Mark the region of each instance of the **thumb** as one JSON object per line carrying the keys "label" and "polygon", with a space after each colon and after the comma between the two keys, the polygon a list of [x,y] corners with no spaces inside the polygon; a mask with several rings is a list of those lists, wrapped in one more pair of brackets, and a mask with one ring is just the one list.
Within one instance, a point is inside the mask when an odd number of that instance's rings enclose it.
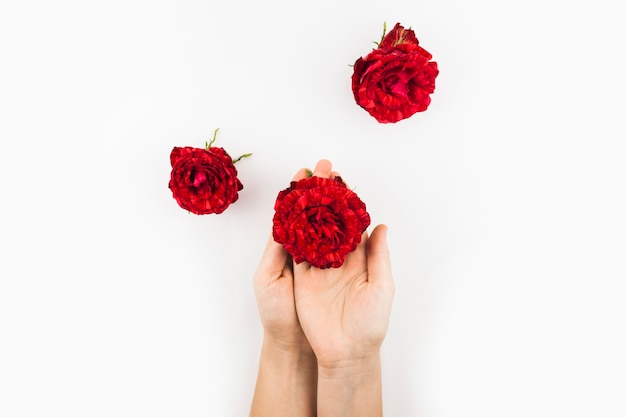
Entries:
{"label": "thumb", "polygon": [[254,282],[255,286],[266,286],[279,277],[282,276],[288,259],[288,254],[284,247],[276,242],[271,235],[268,240],[258,267],[254,277]]}
{"label": "thumb", "polygon": [[386,290],[393,291],[394,286],[392,277],[390,255],[387,242],[387,237],[388,227],[383,224],[376,226],[367,241],[368,280],[371,284],[379,286]]}

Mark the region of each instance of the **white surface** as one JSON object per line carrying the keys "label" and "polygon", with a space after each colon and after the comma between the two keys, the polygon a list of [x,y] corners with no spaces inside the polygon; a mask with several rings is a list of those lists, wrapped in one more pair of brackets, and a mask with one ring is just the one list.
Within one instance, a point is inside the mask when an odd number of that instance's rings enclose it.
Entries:
{"label": "white surface", "polygon": [[[262,334],[250,281],[270,229],[274,198],[296,170],[328,157],[367,204],[374,223],[388,223],[397,291],[389,333],[384,345],[384,407],[388,416],[453,417],[626,416],[625,256],[626,250],[624,75],[623,41],[626,34],[617,2],[532,1],[521,3],[490,1],[318,1],[305,4],[283,1],[134,1],[85,2],[4,2],[0,7],[0,115],[2,204],[0,282],[0,406],[1,416],[243,416],[249,411]],[[411,26],[441,68],[430,109],[396,125],[380,125],[352,101],[349,66],[379,39],[383,21]],[[173,146],[201,146],[219,126],[218,143],[234,155],[252,151],[255,155],[237,164],[244,187],[239,201],[220,216],[192,216],[178,207],[168,191],[169,153]]]}

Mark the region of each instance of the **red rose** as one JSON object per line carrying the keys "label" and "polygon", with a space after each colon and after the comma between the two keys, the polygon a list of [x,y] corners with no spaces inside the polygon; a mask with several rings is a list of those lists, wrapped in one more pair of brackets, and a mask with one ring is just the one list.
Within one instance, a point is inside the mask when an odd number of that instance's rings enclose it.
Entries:
{"label": "red rose", "polygon": [[196,214],[222,213],[229,205],[238,199],[238,191],[244,187],[237,177],[237,172],[232,159],[224,149],[207,145],[206,149],[187,147],[174,147],[170,156],[172,169],[169,185],[175,199],[180,207]]}
{"label": "red rose", "polygon": [[292,181],[288,188],[279,192],[275,205],[275,214],[273,220],[273,236],[275,241],[283,245],[296,263],[306,261],[315,267],[321,268],[340,267],[349,253],[355,250],[361,240],[362,234],[371,222],[365,205],[354,192],[347,188],[339,176],[332,179],[313,176],[299,181]]}
{"label": "red rose", "polygon": [[407,29],[397,23],[393,29],[383,37],[377,48],[370,53],[364,58],[359,58],[355,63],[352,78],[352,89],[356,102],[381,123],[394,123],[409,117],[417,112],[426,111],[431,101],[430,95],[435,91],[435,79],[439,72],[436,62],[431,62],[432,55],[420,46],[413,30]]}

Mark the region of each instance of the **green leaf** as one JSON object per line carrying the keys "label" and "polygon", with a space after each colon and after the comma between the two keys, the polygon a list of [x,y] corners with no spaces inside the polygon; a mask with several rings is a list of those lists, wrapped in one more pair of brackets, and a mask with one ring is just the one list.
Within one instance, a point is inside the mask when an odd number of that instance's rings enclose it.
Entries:
{"label": "green leaf", "polygon": [[219,130],[219,128],[217,128],[214,130],[214,134],[213,137],[209,143],[205,142],[205,145],[206,149],[209,149],[211,146],[216,140],[217,133]]}
{"label": "green leaf", "polygon": [[252,155],[252,153],[246,153],[233,160],[233,164],[237,163],[239,161],[244,158],[246,158]]}

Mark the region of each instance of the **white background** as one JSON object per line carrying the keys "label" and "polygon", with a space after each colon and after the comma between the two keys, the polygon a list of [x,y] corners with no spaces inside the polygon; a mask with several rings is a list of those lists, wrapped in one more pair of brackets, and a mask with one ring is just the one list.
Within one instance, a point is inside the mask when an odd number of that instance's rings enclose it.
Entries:
{"label": "white background", "polygon": [[[270,231],[274,198],[296,171],[327,157],[366,203],[374,224],[388,223],[396,292],[389,332],[383,347],[384,408],[387,416],[453,417],[626,416],[626,315],[625,80],[623,15],[614,1],[370,1],[120,1],[4,1],[0,7],[0,175],[2,199],[0,225],[0,416],[247,416],[255,381],[262,333],[250,280]],[[432,53],[441,70],[429,110],[393,125],[381,125],[355,104],[350,90],[351,63],[369,52],[380,37],[384,21],[413,27],[422,46]],[[168,191],[169,154],[173,146],[202,146],[219,126],[218,145],[235,155],[255,153],[237,164],[244,187],[239,200],[220,216],[195,216],[179,208]]]}

